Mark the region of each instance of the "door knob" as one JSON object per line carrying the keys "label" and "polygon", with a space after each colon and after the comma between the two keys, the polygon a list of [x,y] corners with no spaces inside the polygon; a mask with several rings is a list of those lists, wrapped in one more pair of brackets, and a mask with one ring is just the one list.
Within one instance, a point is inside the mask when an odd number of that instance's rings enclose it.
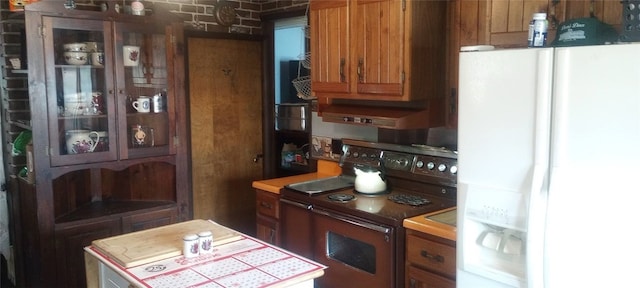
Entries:
{"label": "door knob", "polygon": [[264,155],[262,154],[256,154],[254,158],[253,157],[253,162],[256,163],[260,160],[259,159],[264,157]]}

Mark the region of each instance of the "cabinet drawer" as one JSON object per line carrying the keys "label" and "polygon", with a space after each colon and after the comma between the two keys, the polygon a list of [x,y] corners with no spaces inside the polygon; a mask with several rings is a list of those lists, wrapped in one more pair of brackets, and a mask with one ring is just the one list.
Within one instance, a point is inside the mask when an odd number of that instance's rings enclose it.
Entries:
{"label": "cabinet drawer", "polygon": [[455,281],[446,278],[426,271],[412,266],[408,266],[407,271],[407,279],[405,287],[409,288],[455,288],[456,286]]}
{"label": "cabinet drawer", "polygon": [[128,216],[122,218],[122,225],[123,233],[128,233],[162,226],[172,224],[177,222],[177,208],[175,207],[143,213],[141,213]]}
{"label": "cabinet drawer", "polygon": [[407,235],[407,260],[412,263],[450,276],[455,278],[456,260],[456,254],[455,247],[453,247],[436,242],[421,238],[414,235]]}
{"label": "cabinet drawer", "polygon": [[265,216],[274,218],[279,220],[279,194],[272,193],[264,191],[257,190],[256,201],[256,207],[258,214]]}

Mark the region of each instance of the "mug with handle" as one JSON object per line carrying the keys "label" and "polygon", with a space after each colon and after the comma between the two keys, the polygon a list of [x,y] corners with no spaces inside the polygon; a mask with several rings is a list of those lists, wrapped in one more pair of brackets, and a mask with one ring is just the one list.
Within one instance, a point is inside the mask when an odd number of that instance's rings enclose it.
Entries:
{"label": "mug with handle", "polygon": [[141,113],[148,113],[151,111],[150,106],[150,97],[144,96],[139,96],[136,100],[132,102],[132,105],[134,109]]}

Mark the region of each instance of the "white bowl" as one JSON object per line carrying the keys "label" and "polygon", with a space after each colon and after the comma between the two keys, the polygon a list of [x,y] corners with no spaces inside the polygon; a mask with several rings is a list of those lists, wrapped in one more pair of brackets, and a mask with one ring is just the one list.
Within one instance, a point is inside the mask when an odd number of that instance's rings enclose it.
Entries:
{"label": "white bowl", "polygon": [[88,57],[86,52],[64,52],[64,57],[67,64],[74,65],[82,65],[87,64],[88,60]]}
{"label": "white bowl", "polygon": [[63,45],[65,53],[66,52],[87,52],[88,46],[86,43],[69,43]]}

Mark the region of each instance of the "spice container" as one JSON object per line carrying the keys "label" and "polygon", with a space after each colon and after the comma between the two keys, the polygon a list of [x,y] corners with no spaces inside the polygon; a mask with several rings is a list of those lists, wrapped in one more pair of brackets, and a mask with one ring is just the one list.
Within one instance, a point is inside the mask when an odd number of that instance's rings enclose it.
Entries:
{"label": "spice container", "polygon": [[190,258],[195,257],[199,255],[199,239],[198,235],[194,234],[188,234],[183,237],[183,254],[185,258]]}
{"label": "spice container", "polygon": [[212,245],[213,243],[213,239],[212,232],[210,231],[204,231],[199,233],[198,232],[199,244],[199,250],[200,254],[207,254],[212,253],[213,249]]}

